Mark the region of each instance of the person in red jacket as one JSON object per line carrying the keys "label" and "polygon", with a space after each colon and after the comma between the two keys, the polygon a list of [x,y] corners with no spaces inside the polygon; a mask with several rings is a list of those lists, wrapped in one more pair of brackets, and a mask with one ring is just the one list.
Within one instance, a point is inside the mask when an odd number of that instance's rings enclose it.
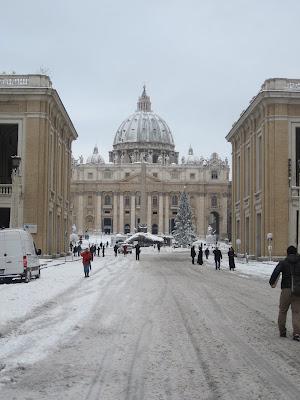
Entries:
{"label": "person in red jacket", "polygon": [[82,258],[82,262],[83,264],[85,277],[89,277],[89,273],[91,265],[91,262],[92,256],[88,248],[86,248],[85,251],[80,254]]}

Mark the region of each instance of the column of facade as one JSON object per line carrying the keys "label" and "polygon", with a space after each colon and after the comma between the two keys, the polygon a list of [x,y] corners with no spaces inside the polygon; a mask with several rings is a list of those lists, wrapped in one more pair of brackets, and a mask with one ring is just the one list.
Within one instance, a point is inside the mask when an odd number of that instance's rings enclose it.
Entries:
{"label": "column of facade", "polygon": [[97,192],[96,197],[96,212],[95,225],[95,229],[102,232],[102,194],[101,192]]}
{"label": "column of facade", "polygon": [[206,220],[205,211],[205,200],[204,193],[200,193],[198,196],[197,201],[197,227],[197,233],[199,236],[204,238],[207,232]]}
{"label": "column of facade", "polygon": [[167,236],[169,233],[169,196],[168,192],[165,196],[165,231],[164,231]]}
{"label": "column of facade", "polygon": [[119,202],[119,231],[120,233],[124,233],[124,197],[123,193],[120,193]]}
{"label": "column of facade", "polygon": [[118,197],[117,193],[114,193],[113,198],[113,233],[118,233]]}
{"label": "column of facade", "polygon": [[161,192],[159,195],[159,216],[158,214],[159,220],[158,229],[158,233],[161,234],[163,233],[163,195]]}
{"label": "column of facade", "polygon": [[151,194],[148,194],[147,205],[147,231],[151,233],[152,231],[152,198]]}
{"label": "column of facade", "polygon": [[223,193],[221,195],[221,214],[222,216],[220,230],[220,234],[222,238],[227,237],[227,194]]}
{"label": "column of facade", "polygon": [[84,210],[83,201],[83,194],[79,194],[78,197],[78,206],[77,223],[78,223],[77,232],[80,234],[84,234],[85,229],[84,228],[84,221],[83,208]]}
{"label": "column of facade", "polygon": [[135,202],[135,198],[136,200],[135,194],[132,194],[131,197],[131,217],[130,232],[133,233],[135,232]]}

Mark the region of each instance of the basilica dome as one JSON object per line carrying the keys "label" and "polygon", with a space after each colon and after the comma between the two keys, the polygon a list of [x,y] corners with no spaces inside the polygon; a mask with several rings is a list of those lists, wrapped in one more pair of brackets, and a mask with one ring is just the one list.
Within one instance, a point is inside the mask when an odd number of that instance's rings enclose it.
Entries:
{"label": "basilica dome", "polygon": [[93,154],[87,158],[86,163],[89,164],[104,164],[105,162],[103,158],[99,153],[97,145],[95,145],[93,152]]}
{"label": "basilica dome", "polygon": [[151,104],[150,97],[147,95],[145,85],[142,94],[138,100],[136,112],[131,115],[123,121],[116,132],[113,144],[113,150],[110,154],[111,161],[118,162],[123,157],[124,162],[135,162],[144,161],[156,163],[157,162],[167,163],[172,162],[176,162],[178,156],[175,152],[175,146],[171,130],[165,121],[158,115],[151,110]]}

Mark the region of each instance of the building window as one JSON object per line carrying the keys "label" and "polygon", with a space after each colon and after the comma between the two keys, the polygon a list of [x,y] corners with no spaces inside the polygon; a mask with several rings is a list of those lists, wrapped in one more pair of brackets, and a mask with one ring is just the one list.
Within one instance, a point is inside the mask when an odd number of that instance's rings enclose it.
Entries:
{"label": "building window", "polygon": [[152,201],[152,205],[153,207],[157,207],[158,205],[158,200],[157,196],[153,196]]}
{"label": "building window", "polygon": [[178,197],[177,195],[173,195],[171,199],[171,205],[174,206],[178,206]]}
{"label": "building window", "polygon": [[129,207],[130,205],[130,197],[129,196],[125,196],[125,207]]}
{"label": "building window", "polygon": [[244,179],[245,189],[245,197],[249,196],[250,192],[250,167],[251,169],[250,162],[250,147],[248,146],[245,151],[245,175]]}
{"label": "building window", "polygon": [[105,210],[104,213],[106,214],[110,214],[110,211],[109,210]]}
{"label": "building window", "polygon": [[139,206],[141,205],[141,197],[142,196],[138,195],[136,197],[136,205]]}
{"label": "building window", "polygon": [[125,224],[124,229],[124,233],[126,234],[130,233],[130,225],[129,224]]}
{"label": "building window", "polygon": [[173,171],[172,173],[171,171],[171,179],[179,179],[179,173],[177,171]]}
{"label": "building window", "polygon": [[88,204],[90,207],[93,203],[93,201],[92,196],[88,196]]}
{"label": "building window", "polygon": [[240,163],[241,163],[240,159],[240,155],[237,156],[236,169],[236,201],[239,201],[240,199]]}
{"label": "building window", "polygon": [[127,210],[126,209],[125,214],[130,214],[130,212],[131,211]]}
{"label": "building window", "polygon": [[190,180],[195,180],[195,173],[190,173]]}
{"label": "building window", "polygon": [[112,199],[110,195],[106,195],[104,199],[104,205],[112,205]]}
{"label": "building window", "polygon": [[130,176],[130,173],[128,172],[126,172],[125,175],[126,178]]}
{"label": "building window", "polygon": [[212,208],[216,208],[218,206],[217,197],[216,195],[212,195],[211,200],[211,206]]}
{"label": "building window", "polygon": [[111,179],[112,177],[112,171],[104,171],[104,178],[107,179]]}
{"label": "building window", "polygon": [[158,173],[156,171],[154,174],[153,172],[153,177],[157,178],[158,177]]}
{"label": "building window", "polygon": [[157,211],[153,211],[153,215],[157,215]]}
{"label": "building window", "polygon": [[215,180],[218,179],[218,171],[214,170],[212,171],[211,172],[211,179]]}
{"label": "building window", "polygon": [[89,180],[93,179],[93,173],[89,172],[88,174],[88,178]]}
{"label": "building window", "polygon": [[262,137],[261,135],[257,138],[256,151],[256,191],[257,191],[261,190],[262,186],[262,173],[263,175],[262,167],[263,169],[262,160]]}

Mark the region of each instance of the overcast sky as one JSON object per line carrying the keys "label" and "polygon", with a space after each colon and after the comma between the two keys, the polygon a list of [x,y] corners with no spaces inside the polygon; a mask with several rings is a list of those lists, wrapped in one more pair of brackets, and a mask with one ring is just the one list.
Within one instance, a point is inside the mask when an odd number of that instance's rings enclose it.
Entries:
{"label": "overcast sky", "polygon": [[216,150],[222,157],[231,157],[231,147],[224,138],[234,122],[258,90],[265,79],[273,77],[300,78],[299,20],[300,0],[174,0],[45,0],[7,1],[1,0],[0,48],[0,72],[38,73],[41,67],[47,70],[74,124],[79,136],[73,147],[75,159],[82,153],[85,159],[92,151],[94,144],[98,145],[100,153],[108,160],[108,151],[112,149],[113,138],[118,127],[125,118],[135,111],[137,100],[145,83],[152,102],[152,109],[166,121],[172,130],[177,151],[183,156],[187,153],[190,143],[197,155],[207,157]]}

